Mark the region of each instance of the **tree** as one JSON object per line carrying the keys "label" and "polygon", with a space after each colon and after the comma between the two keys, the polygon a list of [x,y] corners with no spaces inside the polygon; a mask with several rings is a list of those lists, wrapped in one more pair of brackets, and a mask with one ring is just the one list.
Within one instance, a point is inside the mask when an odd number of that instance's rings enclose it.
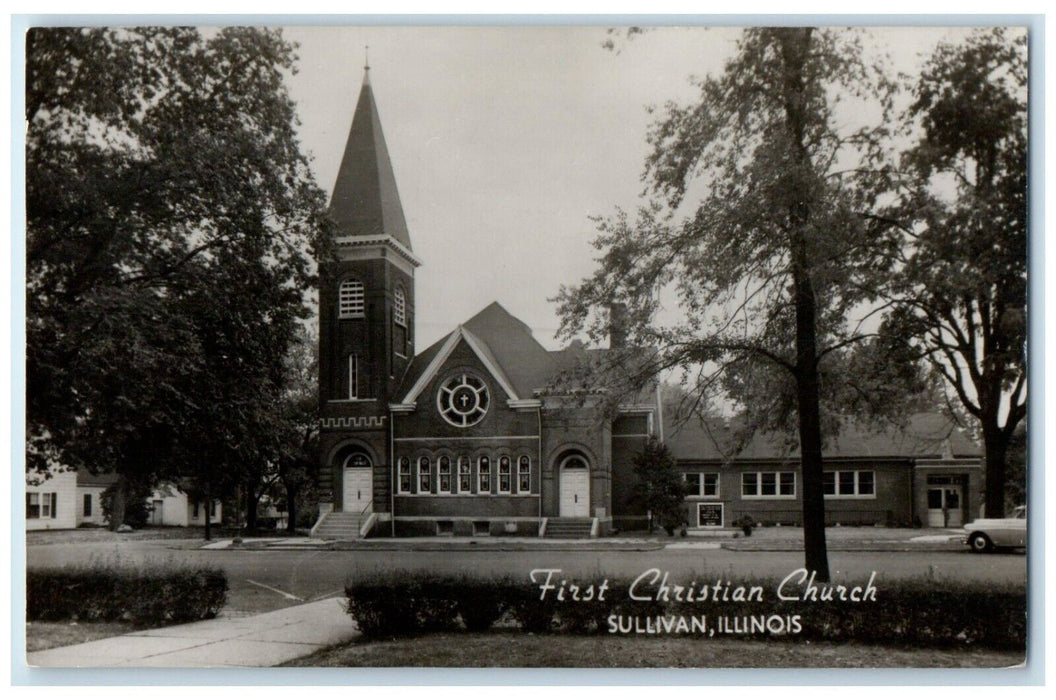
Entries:
{"label": "tree", "polygon": [[[857,35],[845,30],[800,28],[747,29],[721,75],[701,80],[699,100],[687,106],[670,104],[647,138],[652,148],[643,177],[652,196],[633,223],[623,212],[600,222],[595,246],[603,252],[598,271],[575,288],[562,288],[559,297],[562,333],[568,338],[584,330],[596,341],[605,335],[608,309],[614,302],[624,304],[630,345],[656,349],[648,374],[678,368],[702,402],[725,401],[741,414],[744,430],[781,429],[795,433],[800,447],[806,566],[822,580],[830,577],[825,540],[822,471],[823,436],[834,432],[838,419],[836,403],[844,394],[837,385],[854,344],[868,337],[851,316],[870,295],[867,291],[888,267],[896,237],[889,222],[873,215],[879,195],[890,187],[885,147],[893,87],[878,67],[866,65]],[[854,125],[854,118],[869,111],[852,109],[868,102],[877,122]],[[662,323],[665,303],[678,305],[678,320]]]}
{"label": "tree", "polygon": [[671,533],[673,529],[686,523],[683,508],[686,492],[685,483],[677,469],[675,459],[667,446],[655,438],[650,438],[641,452],[635,455],[632,461],[637,479],[632,488],[630,500],[651,514],[650,528],[657,522]]}
{"label": "tree", "polygon": [[314,184],[295,135],[296,113],[282,81],[294,68],[294,49],[277,30],[225,28],[205,36],[194,28],[35,28],[27,34],[26,105],[27,135],[27,469],[43,471],[56,464],[94,471],[115,471],[140,484],[191,477],[205,493],[217,496],[230,487],[229,473],[266,454],[268,415],[282,391],[282,359],[294,337],[297,318],[305,315],[304,292],[313,283],[313,259],[326,251],[325,196]]}
{"label": "tree", "polygon": [[1025,31],[1016,35],[1003,27],[978,31],[961,44],[939,44],[915,85],[909,117],[919,129],[920,137],[903,158],[909,178],[896,214],[905,221],[907,255],[896,293],[897,309],[892,318],[893,333],[905,339],[941,374],[967,412],[979,421],[985,452],[985,504],[987,517],[1004,516],[1008,448],[1027,411],[1027,53]]}
{"label": "tree", "polygon": [[287,530],[293,535],[297,526],[299,502],[315,482],[319,461],[317,454],[320,422],[318,395],[318,342],[315,334],[305,331],[300,334],[298,342],[292,347],[287,359],[287,382],[282,404],[282,448],[278,463],[278,477],[285,492],[285,500],[288,517]]}

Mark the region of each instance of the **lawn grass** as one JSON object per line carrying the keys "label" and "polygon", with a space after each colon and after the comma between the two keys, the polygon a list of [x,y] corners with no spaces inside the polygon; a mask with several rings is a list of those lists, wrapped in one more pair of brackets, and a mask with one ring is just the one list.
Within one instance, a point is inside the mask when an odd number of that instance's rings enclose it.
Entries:
{"label": "lawn grass", "polygon": [[669,668],[987,668],[1014,666],[1026,660],[1023,652],[977,648],[961,649],[908,648],[847,643],[730,640],[714,641],[689,638],[549,635],[537,635],[509,632],[485,634],[454,633],[383,642],[359,641],[315,653],[283,665],[299,667],[386,667]]}
{"label": "lawn grass", "polygon": [[26,652],[32,652],[59,647],[73,645],[105,638],[126,634],[138,628],[128,622],[100,622],[82,623],[60,622],[41,622],[28,622],[26,626]]}

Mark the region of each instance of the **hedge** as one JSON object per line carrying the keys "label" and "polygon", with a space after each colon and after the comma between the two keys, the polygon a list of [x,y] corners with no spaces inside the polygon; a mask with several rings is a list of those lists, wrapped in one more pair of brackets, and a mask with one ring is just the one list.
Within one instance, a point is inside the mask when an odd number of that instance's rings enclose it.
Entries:
{"label": "hedge", "polygon": [[137,625],[152,626],[213,618],[225,604],[228,587],[226,575],[219,569],[163,566],[151,569],[122,567],[117,565],[87,565],[89,566],[28,570],[26,583],[27,619],[33,621],[127,621]]}
{"label": "hedge", "polygon": [[[634,600],[626,596],[631,580],[595,574],[592,580],[610,579],[605,601],[557,602],[552,591],[540,602],[538,587],[525,579],[450,576],[395,571],[348,578],[346,584],[347,610],[367,638],[405,637],[443,630],[485,631],[500,621],[530,633],[608,634],[611,614],[655,620],[657,616],[697,616],[737,618],[799,615],[802,628],[792,638],[924,646],[984,645],[989,647],[1023,649],[1026,643],[1026,593],[1024,585],[939,582],[921,579],[879,581],[877,601],[780,601],[775,594],[779,581],[770,579],[745,579],[730,581],[730,586],[761,586],[764,600],[695,603]],[[771,632],[715,635],[715,640],[724,637],[771,637]],[[713,582],[716,578],[697,576],[695,580]]]}

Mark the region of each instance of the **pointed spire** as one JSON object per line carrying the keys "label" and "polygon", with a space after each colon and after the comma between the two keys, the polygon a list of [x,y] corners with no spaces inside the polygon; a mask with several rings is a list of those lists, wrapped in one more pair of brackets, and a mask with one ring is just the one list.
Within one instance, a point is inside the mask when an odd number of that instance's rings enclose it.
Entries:
{"label": "pointed spire", "polygon": [[330,203],[330,215],[336,224],[336,235],[340,237],[361,237],[390,236],[407,249],[411,251],[411,243],[378,113],[369,79],[369,61],[365,66],[363,82]]}

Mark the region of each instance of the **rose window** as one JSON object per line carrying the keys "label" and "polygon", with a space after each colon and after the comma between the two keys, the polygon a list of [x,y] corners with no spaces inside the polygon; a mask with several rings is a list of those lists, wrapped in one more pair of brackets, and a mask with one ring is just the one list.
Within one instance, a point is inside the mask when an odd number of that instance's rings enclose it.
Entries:
{"label": "rose window", "polygon": [[489,394],[484,382],[472,374],[462,373],[446,380],[439,390],[437,399],[439,412],[446,421],[457,427],[467,427],[478,423],[486,414],[489,403]]}

